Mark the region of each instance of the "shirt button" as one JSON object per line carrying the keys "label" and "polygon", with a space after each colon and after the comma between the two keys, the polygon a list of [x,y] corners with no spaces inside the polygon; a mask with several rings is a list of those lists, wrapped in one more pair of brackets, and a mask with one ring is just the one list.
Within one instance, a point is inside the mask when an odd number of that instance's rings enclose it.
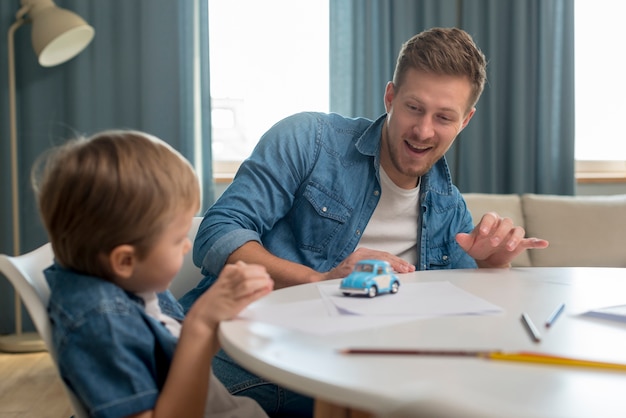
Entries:
{"label": "shirt button", "polygon": [[379,190],[375,190],[374,193],[375,196],[377,196],[381,193],[380,192]]}
{"label": "shirt button", "polygon": [[356,235],[359,236],[361,235],[361,231],[357,229],[356,231]]}
{"label": "shirt button", "polygon": [[322,212],[325,212],[323,213],[327,212],[327,207],[322,207],[321,211],[322,209]]}
{"label": "shirt button", "polygon": [[447,261],[448,260],[448,256],[446,255],[445,255],[442,257],[444,261]]}

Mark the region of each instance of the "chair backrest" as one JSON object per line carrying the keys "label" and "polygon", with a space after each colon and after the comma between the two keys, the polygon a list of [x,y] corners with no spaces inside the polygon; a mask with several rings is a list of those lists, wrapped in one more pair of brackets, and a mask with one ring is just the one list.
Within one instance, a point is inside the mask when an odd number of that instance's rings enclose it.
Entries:
{"label": "chair backrest", "polygon": [[[50,291],[42,271],[53,263],[53,257],[52,246],[48,243],[30,252],[16,257],[0,254],[0,272],[6,276],[20,296],[39,334],[43,340],[50,354],[57,369],[59,373],[56,351],[52,340],[51,325],[47,309]],[[72,391],[64,384],[65,388],[76,418],[87,418],[88,414],[81,403]]]}
{"label": "chair backrest", "polygon": [[[195,287],[203,277],[198,267],[193,264],[192,257],[192,251],[189,251],[185,256],[183,264],[180,270],[173,280],[169,289],[176,298],[178,299],[184,295],[188,291]],[[194,217],[188,236],[192,243],[194,242],[202,217]]]}

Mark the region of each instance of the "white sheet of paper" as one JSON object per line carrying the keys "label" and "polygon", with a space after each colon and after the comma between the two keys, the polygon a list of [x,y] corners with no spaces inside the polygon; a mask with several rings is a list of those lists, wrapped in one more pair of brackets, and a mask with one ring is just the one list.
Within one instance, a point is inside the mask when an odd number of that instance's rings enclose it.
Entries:
{"label": "white sheet of paper", "polygon": [[337,285],[325,284],[317,284],[322,297],[332,302],[339,314],[347,314],[371,316],[383,316],[387,315],[398,316],[429,317],[451,315],[489,315],[503,312],[502,308],[472,294],[448,282],[424,282],[402,284],[397,294],[382,294],[372,298],[365,296],[343,296]]}
{"label": "white sheet of paper", "polygon": [[383,316],[372,318],[354,315],[332,315],[328,312],[326,302],[322,299],[302,301],[269,306],[258,306],[252,305],[239,314],[239,318],[262,322],[286,328],[298,330],[307,333],[317,335],[328,335],[381,327],[414,320],[415,318],[404,316],[400,317],[390,316]]}
{"label": "white sheet of paper", "polygon": [[608,319],[617,321],[626,322],[626,305],[618,305],[614,306],[596,308],[582,313],[582,315],[591,317],[595,317],[604,319]]}
{"label": "white sheet of paper", "polygon": [[239,318],[263,322],[318,335],[325,335],[342,332],[347,332],[392,325],[421,318],[449,315],[489,315],[503,312],[503,309],[455,286],[448,282],[429,282],[427,283],[409,283],[402,285],[398,294],[383,294],[374,298],[343,296],[336,284],[318,284],[320,299],[284,303],[270,306],[257,305],[253,304],[240,314]]}

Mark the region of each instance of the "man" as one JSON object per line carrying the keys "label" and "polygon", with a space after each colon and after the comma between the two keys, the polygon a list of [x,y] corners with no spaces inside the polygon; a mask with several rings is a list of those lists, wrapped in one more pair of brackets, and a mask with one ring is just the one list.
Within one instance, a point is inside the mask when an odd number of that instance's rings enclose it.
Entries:
{"label": "man", "polygon": [[[485,214],[475,227],[460,192],[452,183],[444,154],[472,118],[486,80],[486,60],[469,35],[462,30],[435,28],[416,35],[404,44],[398,58],[392,82],[387,83],[384,95],[386,113],[375,121],[360,118],[350,119],[334,114],[304,113],[289,117],[277,123],[263,136],[250,158],[243,163],[232,184],[205,215],[194,245],[194,261],[207,276],[182,302],[189,303],[211,284],[225,264],[242,261],[264,265],[279,288],[298,284],[345,277],[358,260],[369,258],[387,260],[398,273],[430,269],[489,267],[496,268],[509,267],[512,259],[528,248],[546,248],[546,240],[524,237],[526,231],[494,213]],[[218,355],[225,363],[214,362],[215,372],[230,389],[243,383],[251,384],[251,375],[232,377],[237,365],[225,356]],[[262,397],[246,391],[241,393],[254,398],[263,405],[268,405]]]}

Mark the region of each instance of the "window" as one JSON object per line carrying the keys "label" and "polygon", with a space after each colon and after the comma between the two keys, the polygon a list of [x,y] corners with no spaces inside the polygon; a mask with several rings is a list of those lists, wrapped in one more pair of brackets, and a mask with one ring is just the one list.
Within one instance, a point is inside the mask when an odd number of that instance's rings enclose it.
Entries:
{"label": "window", "polygon": [[[216,177],[231,177],[241,161],[248,156],[262,134],[277,121],[291,114],[304,110],[329,111],[329,31],[328,0],[209,0],[209,21],[214,172]],[[576,127],[576,157],[578,174],[626,177],[626,132],[619,122],[626,114],[626,77],[620,73],[623,54],[622,18],[626,13],[626,2],[619,0],[576,0],[575,5]]]}
{"label": "window", "polygon": [[329,111],[329,15],[327,1],[294,0],[209,0],[209,34],[212,117],[212,143],[215,177],[232,176],[239,163],[248,156],[263,133],[279,120],[291,114],[301,111]]}
{"label": "window", "polygon": [[625,176],[626,170],[626,132],[621,123],[626,114],[626,78],[623,73],[624,46],[623,25],[623,18],[626,13],[626,2],[619,0],[576,0],[575,5],[575,67],[576,87],[576,155],[578,175],[588,176],[585,172],[600,177]]}

